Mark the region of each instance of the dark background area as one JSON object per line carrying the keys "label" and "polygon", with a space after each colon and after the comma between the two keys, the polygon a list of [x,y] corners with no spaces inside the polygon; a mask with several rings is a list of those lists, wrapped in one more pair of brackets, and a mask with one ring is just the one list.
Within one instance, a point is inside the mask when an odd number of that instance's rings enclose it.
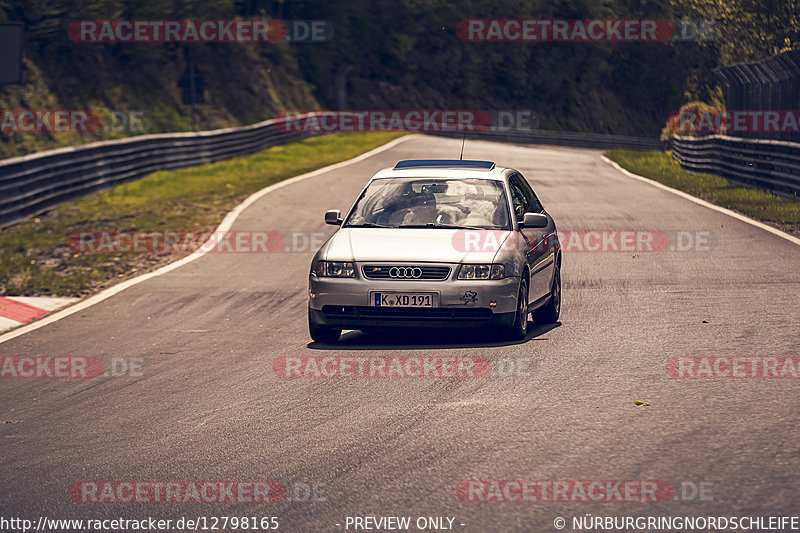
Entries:
{"label": "dark background area", "polygon": [[[181,102],[179,80],[186,68],[186,47],[204,75],[206,102],[198,107],[198,129],[247,124],[269,118],[283,110],[336,109],[335,78],[337,69],[348,64],[353,67],[347,78],[348,109],[526,109],[538,114],[540,128],[657,137],[668,114],[690,100],[724,103],[721,84],[712,69],[731,62],[757,60],[792,47],[798,32],[798,7],[794,1],[647,0],[565,1],[340,0],[318,1],[225,0],[212,2],[193,0],[0,0],[0,20],[25,23],[24,84],[0,87],[0,109],[91,109],[103,112],[136,110],[146,112],[146,133],[191,130],[190,109]],[[335,33],[329,42],[242,44],[100,44],[72,42],[66,34],[70,21],[83,19],[227,19],[254,17],[330,21]],[[464,42],[455,34],[456,23],[468,18],[625,18],[714,20],[714,39],[641,43],[536,43]],[[125,131],[103,131],[92,134],[0,133],[0,156],[18,155],[50,147],[132,134]]]}

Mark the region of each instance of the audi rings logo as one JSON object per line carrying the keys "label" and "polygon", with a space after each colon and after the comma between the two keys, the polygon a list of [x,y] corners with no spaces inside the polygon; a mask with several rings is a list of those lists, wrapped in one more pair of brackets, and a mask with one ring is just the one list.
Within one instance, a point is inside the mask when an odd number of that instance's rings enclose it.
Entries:
{"label": "audi rings logo", "polygon": [[422,276],[422,272],[421,268],[417,267],[392,267],[389,271],[389,276],[393,278],[416,279],[420,278]]}

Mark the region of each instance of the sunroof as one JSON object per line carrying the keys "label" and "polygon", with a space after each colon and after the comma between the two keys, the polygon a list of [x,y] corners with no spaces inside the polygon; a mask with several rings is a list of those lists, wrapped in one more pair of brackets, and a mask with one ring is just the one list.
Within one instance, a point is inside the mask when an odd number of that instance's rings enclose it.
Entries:
{"label": "sunroof", "polygon": [[491,161],[471,160],[453,160],[432,159],[428,160],[406,160],[400,161],[395,165],[394,169],[429,168],[462,168],[486,170],[490,170],[495,167],[495,163]]}

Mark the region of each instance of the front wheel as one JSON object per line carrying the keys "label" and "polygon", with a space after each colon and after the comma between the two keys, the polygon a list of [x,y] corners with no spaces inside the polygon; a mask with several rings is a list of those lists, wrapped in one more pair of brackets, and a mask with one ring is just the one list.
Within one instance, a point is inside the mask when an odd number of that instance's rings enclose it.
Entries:
{"label": "front wheel", "polygon": [[509,337],[514,340],[522,340],[527,336],[528,314],[528,285],[526,279],[521,280],[517,304],[517,310],[514,323],[510,328],[508,332]]}
{"label": "front wheel", "polygon": [[559,321],[561,302],[561,288],[560,268],[557,267],[554,274],[549,300],[547,304],[536,313],[536,318],[538,322],[549,324]]}
{"label": "front wheel", "polygon": [[333,328],[328,328],[316,325],[312,323],[309,309],[309,315],[308,324],[310,336],[315,342],[326,343],[334,343],[339,340],[341,333],[341,329]]}

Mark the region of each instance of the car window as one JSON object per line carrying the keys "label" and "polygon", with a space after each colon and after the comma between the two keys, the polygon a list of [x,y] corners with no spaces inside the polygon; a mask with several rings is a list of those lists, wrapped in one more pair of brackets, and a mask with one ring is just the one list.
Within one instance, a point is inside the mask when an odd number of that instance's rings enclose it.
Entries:
{"label": "car window", "polygon": [[512,202],[515,214],[515,218],[519,222],[523,221],[524,214],[527,210],[527,200],[518,181],[513,175],[509,180],[509,187],[511,192]]}
{"label": "car window", "polygon": [[535,194],[532,188],[525,178],[521,174],[516,174],[515,177],[518,181],[527,202],[527,212],[540,213],[543,211],[542,206]]}
{"label": "car window", "polygon": [[525,212],[541,213],[543,209],[533,190],[524,178],[519,174],[513,174],[509,179],[509,184],[512,191],[512,197],[519,196],[520,207],[515,202],[515,212],[517,220],[521,222]]}
{"label": "car window", "polygon": [[351,227],[375,225],[393,227],[424,226],[466,226],[487,229],[508,229],[510,225],[506,195],[501,181],[470,178],[434,178],[391,178],[374,180],[368,186],[357,201],[344,225]]}

